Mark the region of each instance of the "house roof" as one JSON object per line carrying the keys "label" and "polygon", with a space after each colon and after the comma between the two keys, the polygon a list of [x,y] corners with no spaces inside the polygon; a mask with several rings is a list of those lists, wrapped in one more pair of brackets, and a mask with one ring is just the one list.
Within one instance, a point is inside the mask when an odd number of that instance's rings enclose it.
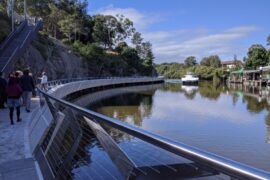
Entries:
{"label": "house roof", "polygon": [[230,60],[228,61],[223,61],[222,60],[221,65],[235,65],[236,63],[240,63],[239,64],[243,65],[243,62],[239,60],[234,61],[236,60]]}

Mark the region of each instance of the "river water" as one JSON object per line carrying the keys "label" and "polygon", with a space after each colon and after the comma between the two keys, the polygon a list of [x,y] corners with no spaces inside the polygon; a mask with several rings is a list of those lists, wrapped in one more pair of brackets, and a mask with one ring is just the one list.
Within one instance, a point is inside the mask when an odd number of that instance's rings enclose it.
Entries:
{"label": "river water", "polygon": [[[270,171],[270,90],[265,88],[260,90],[259,89],[237,85],[226,86],[222,85],[216,85],[210,82],[202,82],[197,86],[185,86],[175,83],[167,83],[163,84],[131,87],[115,89],[88,95],[81,97],[85,107],[103,114],[155,133],[186,144],[250,165],[263,170]],[[152,149],[140,141],[126,134],[108,128],[107,130],[126,153],[138,164],[144,165],[148,163],[150,165],[162,163],[172,164],[186,161],[185,159],[170,157]],[[84,171],[95,171],[102,166],[106,168],[114,177],[121,178],[121,176],[117,169],[97,140],[94,138],[89,140],[89,144],[83,146],[88,155],[84,159],[88,159],[89,163],[84,163],[73,169],[74,178],[79,180],[78,175],[82,176],[82,169],[87,168],[89,169]],[[111,175],[107,175],[109,179]]]}
{"label": "river water", "polygon": [[228,87],[207,82],[203,82],[198,86],[182,86],[179,84],[167,83],[159,88],[137,92],[126,92],[122,94],[107,98],[88,106],[91,109],[108,116],[116,118],[147,130],[161,135],[223,156],[265,170],[270,171],[270,107],[268,93],[266,89],[260,91],[257,89],[238,86],[234,86]]}

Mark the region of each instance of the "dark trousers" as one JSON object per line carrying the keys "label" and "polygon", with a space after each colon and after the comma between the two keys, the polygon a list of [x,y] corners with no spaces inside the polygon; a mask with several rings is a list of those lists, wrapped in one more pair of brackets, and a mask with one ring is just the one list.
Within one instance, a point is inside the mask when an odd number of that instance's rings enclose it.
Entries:
{"label": "dark trousers", "polygon": [[6,103],[7,99],[7,97],[5,93],[0,93],[0,108],[4,108],[4,103]]}

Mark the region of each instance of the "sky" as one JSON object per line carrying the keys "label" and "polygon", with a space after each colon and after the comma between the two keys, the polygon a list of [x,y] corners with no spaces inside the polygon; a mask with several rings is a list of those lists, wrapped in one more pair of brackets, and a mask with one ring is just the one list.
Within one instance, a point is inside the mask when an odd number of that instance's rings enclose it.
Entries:
{"label": "sky", "polygon": [[172,62],[182,63],[187,56],[195,56],[198,62],[204,57],[212,55],[219,55],[222,60],[233,60],[235,54],[240,61],[246,55],[249,47],[253,44],[261,44],[265,46],[267,37],[270,33],[270,0],[88,0],[88,13],[92,15],[97,14],[113,15],[122,14],[132,20],[137,31],[141,32],[145,41],[150,41],[153,46],[153,50],[155,57],[155,63]]}

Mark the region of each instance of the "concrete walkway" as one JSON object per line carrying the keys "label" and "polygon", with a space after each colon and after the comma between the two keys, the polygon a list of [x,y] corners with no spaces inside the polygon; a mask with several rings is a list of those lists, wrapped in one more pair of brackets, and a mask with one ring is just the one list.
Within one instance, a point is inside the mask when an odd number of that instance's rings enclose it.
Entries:
{"label": "concrete walkway", "polygon": [[36,169],[35,161],[32,158],[29,146],[28,137],[28,124],[30,120],[32,113],[35,109],[39,107],[38,102],[39,104],[38,98],[32,98],[32,110],[30,114],[26,112],[24,107],[21,108],[21,114],[22,122],[16,122],[16,116],[14,111],[14,125],[10,125],[9,114],[8,109],[0,109],[0,180],[11,179],[11,180],[16,179],[38,179],[38,177],[35,169]]}

